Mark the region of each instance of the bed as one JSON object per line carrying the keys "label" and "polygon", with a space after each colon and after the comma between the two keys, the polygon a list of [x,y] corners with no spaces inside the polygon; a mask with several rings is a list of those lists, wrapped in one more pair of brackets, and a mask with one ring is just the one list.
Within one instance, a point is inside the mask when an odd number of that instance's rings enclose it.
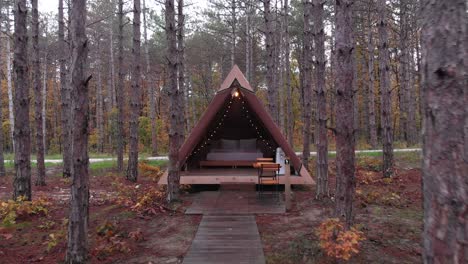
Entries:
{"label": "bed", "polygon": [[253,139],[244,139],[236,140],[222,139],[218,141],[213,143],[211,149],[208,153],[205,160],[200,161],[200,167],[207,166],[230,166],[234,167],[243,166],[252,166],[255,162],[257,158],[262,158],[263,154],[257,147],[257,141],[254,137]]}

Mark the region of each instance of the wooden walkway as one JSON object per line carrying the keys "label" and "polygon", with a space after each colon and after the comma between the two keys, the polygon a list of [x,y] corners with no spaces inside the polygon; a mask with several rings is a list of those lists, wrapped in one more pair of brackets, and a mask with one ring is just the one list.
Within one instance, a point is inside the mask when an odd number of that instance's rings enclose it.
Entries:
{"label": "wooden walkway", "polygon": [[263,193],[260,195],[253,191],[209,191],[198,193],[190,207],[186,210],[186,214],[220,215],[242,215],[265,214],[281,214],[285,213],[285,204],[282,196],[275,193]]}
{"label": "wooden walkway", "polygon": [[265,260],[262,246],[254,215],[242,216],[238,215],[234,216],[225,216],[203,216],[202,220],[198,229],[197,233],[187,254],[184,259],[183,264],[212,264],[216,263],[229,264],[264,264]]}

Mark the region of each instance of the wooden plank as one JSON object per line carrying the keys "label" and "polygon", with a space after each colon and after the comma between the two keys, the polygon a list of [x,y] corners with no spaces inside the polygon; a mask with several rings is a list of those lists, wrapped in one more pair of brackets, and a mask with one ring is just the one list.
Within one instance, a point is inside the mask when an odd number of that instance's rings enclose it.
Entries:
{"label": "wooden plank", "polygon": [[204,264],[217,263],[236,264],[240,263],[251,264],[264,264],[265,260],[262,246],[258,230],[254,216],[203,216],[202,220],[199,227],[196,235],[188,252],[183,261],[183,264]]}
{"label": "wooden plank", "polygon": [[197,194],[191,206],[186,210],[185,214],[223,215],[238,215],[261,214],[281,214],[286,212],[285,205],[281,193],[259,193],[252,191],[223,191],[219,192],[202,192]]}
{"label": "wooden plank", "polygon": [[[181,184],[220,184],[224,182],[253,183],[257,183],[258,179],[257,170],[251,169],[246,169],[242,170],[241,168],[233,169],[224,168],[226,169],[213,169],[213,171],[209,170],[209,169],[197,171],[181,171]],[[290,184],[295,185],[315,185],[315,182],[312,178],[307,170],[303,167],[301,169],[301,176],[295,175],[290,175]],[[157,184],[167,184],[167,171],[165,171]],[[285,178],[281,175],[279,177],[280,184],[285,184]]]}

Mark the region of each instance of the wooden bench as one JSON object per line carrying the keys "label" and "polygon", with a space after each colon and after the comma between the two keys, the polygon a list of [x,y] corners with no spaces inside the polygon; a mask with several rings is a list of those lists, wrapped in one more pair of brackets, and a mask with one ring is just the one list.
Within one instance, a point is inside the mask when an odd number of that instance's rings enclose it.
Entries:
{"label": "wooden bench", "polygon": [[248,167],[252,167],[253,165],[256,161],[240,160],[203,160],[205,161],[200,161],[200,167]]}

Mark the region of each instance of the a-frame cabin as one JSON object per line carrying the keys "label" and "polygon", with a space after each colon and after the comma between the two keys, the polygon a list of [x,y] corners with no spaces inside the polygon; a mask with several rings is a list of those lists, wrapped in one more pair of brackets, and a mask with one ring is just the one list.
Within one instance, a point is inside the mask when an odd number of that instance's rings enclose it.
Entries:
{"label": "a-frame cabin", "polygon": [[[286,157],[290,157],[291,175],[290,180],[291,184],[315,184],[309,173],[305,168],[263,105],[256,96],[252,88],[236,64],[225,80],[198,122],[194,127],[179,151],[178,157],[180,161],[180,184],[210,184],[233,183],[257,183],[257,170],[252,166],[258,158],[267,157],[277,159],[277,149],[281,149]],[[159,184],[167,184],[167,170],[160,179]],[[281,185],[285,181],[281,174],[279,178]]]}

